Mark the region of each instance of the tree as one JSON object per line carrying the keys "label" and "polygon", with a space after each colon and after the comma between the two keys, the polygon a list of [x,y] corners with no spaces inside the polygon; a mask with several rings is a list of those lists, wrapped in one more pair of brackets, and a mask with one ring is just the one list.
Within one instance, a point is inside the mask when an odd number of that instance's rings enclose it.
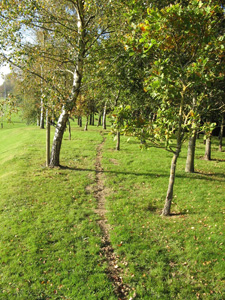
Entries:
{"label": "tree", "polygon": [[[19,5],[13,0],[3,1],[0,3],[1,10],[0,16],[1,20],[1,29],[0,42],[2,46],[1,56],[12,64],[40,78],[46,85],[47,90],[51,90],[51,93],[55,93],[61,104],[61,112],[58,119],[51,151],[50,167],[59,166],[59,160],[62,141],[63,136],[70,113],[75,106],[79,94],[81,89],[81,84],[83,76],[84,62],[94,63],[94,58],[95,54],[101,47],[102,40],[107,39],[114,21],[113,17],[115,12],[113,8],[119,3],[114,3],[102,1],[82,0],[73,1],[69,0],[59,1],[47,0],[49,1],[20,1]],[[55,67],[50,74],[42,74],[40,71],[32,69],[33,64],[37,57],[44,57],[46,69],[46,63],[50,62],[55,64]],[[48,35],[49,47],[42,47],[32,40],[34,36],[33,32],[40,29]],[[70,77],[66,90],[63,87],[62,79],[68,73]],[[24,32],[30,35],[30,39],[24,39]]]}
{"label": "tree", "polygon": [[[148,57],[151,63],[145,70],[145,90],[149,93],[157,108],[157,117],[155,122],[149,122],[144,124],[143,129],[144,134],[154,143],[164,141],[166,149],[173,153],[173,157],[171,163],[170,176],[166,199],[162,215],[166,216],[170,214],[177,162],[183,142],[187,137],[192,135],[194,130],[192,124],[200,124],[200,118],[199,109],[205,105],[204,103],[210,89],[211,78],[224,76],[224,67],[221,63],[221,56],[224,52],[224,34],[220,34],[220,25],[222,21],[223,11],[220,5],[215,0],[211,3],[193,0],[186,6],[179,4],[171,5],[160,10],[153,7],[148,10],[148,15],[144,21],[136,27],[142,35],[140,39],[138,34],[126,42],[131,55],[142,55],[142,57]],[[193,111],[193,97],[195,99],[198,110]],[[176,144],[175,149],[170,142],[172,138],[176,138]],[[199,90],[200,85],[204,87]]]}

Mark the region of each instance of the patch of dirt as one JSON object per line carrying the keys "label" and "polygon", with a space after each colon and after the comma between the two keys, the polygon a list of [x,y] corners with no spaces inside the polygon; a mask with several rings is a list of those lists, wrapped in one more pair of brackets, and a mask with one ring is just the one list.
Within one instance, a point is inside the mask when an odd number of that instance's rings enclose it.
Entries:
{"label": "patch of dirt", "polygon": [[[98,202],[98,206],[95,212],[99,215],[100,219],[98,223],[102,231],[102,243],[103,245],[100,252],[100,256],[104,257],[108,264],[107,274],[111,281],[114,287],[116,294],[120,300],[124,300],[128,299],[128,296],[131,290],[130,287],[123,283],[123,279],[122,277],[123,271],[118,265],[119,261],[119,257],[115,253],[110,241],[110,227],[107,221],[106,215],[107,211],[105,207],[106,202],[105,197],[106,193],[107,193],[104,187],[103,173],[103,169],[101,164],[102,154],[102,148],[105,141],[105,137],[100,145],[98,146],[95,166],[96,172],[96,180],[95,178],[96,183],[95,187],[94,194]],[[132,297],[128,300],[134,299],[135,295]]]}

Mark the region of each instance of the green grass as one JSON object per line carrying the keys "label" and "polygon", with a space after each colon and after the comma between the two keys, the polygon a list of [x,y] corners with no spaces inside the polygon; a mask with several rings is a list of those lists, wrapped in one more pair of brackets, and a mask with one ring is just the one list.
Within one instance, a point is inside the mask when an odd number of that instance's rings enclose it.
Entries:
{"label": "green grass", "polygon": [[[95,184],[95,162],[97,145],[102,142],[102,137],[96,127],[89,127],[89,132],[84,132],[73,124],[72,141],[68,141],[68,132],[65,133],[61,156],[61,164],[70,168],[58,169],[46,169],[45,164],[45,131],[34,126],[16,125],[0,130],[1,147],[0,152],[0,224],[1,232],[0,255],[0,300],[27,299],[95,299],[116,300],[112,285],[106,274],[107,264],[99,254],[101,246],[101,231],[97,223],[98,217],[93,211],[97,204],[93,194],[86,189],[88,185]],[[213,160],[208,162],[201,159],[204,153],[204,146],[201,139],[197,143],[195,167],[198,173],[188,174],[184,172],[186,153],[186,147],[179,157],[172,209],[174,216],[161,218],[160,213],[163,206],[168,182],[171,155],[163,150],[152,148],[146,151],[141,151],[136,140],[122,137],[121,151],[116,151],[112,137],[105,133],[106,141],[104,145],[102,162],[107,196],[108,222],[111,226],[110,238],[116,253],[119,257],[120,267],[124,270],[123,279],[131,288],[130,296],[136,293],[136,299],[223,299],[225,294],[224,232],[225,164],[225,152],[217,152],[217,139],[214,140],[212,156]]]}
{"label": "green grass", "polygon": [[[93,210],[95,206],[95,200],[86,190],[86,186],[92,182],[89,175],[89,171],[81,170],[93,168],[96,153],[95,149],[101,138],[99,134],[94,132],[89,132],[81,135],[79,130],[76,134],[74,142],[65,139],[62,151],[62,163],[66,162],[70,169],[59,169],[49,170],[44,167],[44,147],[45,131],[32,127],[1,130],[1,139],[2,143],[0,157],[1,164],[0,171],[1,182],[0,221],[1,232],[0,259],[1,272],[0,289],[0,299],[115,299],[112,286],[105,273],[106,266],[99,254],[101,243],[101,233],[96,221],[97,217]],[[63,157],[67,157],[66,161]]]}
{"label": "green grass", "polygon": [[188,174],[184,172],[186,156],[186,146],[179,159],[172,208],[173,216],[161,218],[159,215],[163,207],[168,183],[171,155],[163,150],[152,148],[146,151],[139,151],[137,142],[127,143],[124,137],[121,152],[112,151],[113,141],[107,138],[104,151],[104,165],[108,172],[105,173],[105,183],[110,191],[108,199],[108,217],[113,228],[111,236],[114,246],[120,255],[122,260],[129,263],[124,267],[127,271],[127,283],[136,290],[138,299],[223,299],[225,295],[224,229],[225,199],[225,153],[217,152],[217,139],[214,140],[213,153],[213,160],[208,162],[201,159],[204,154],[204,147],[202,140],[198,140],[196,155],[196,169],[200,173]]}

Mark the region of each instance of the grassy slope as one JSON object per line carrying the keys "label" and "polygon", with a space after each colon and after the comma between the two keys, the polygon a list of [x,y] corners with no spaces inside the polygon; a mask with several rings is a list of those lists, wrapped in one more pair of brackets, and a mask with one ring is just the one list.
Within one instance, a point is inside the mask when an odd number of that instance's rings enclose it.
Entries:
{"label": "grassy slope", "polygon": [[[93,129],[87,132],[74,128],[71,142],[67,138],[67,132],[62,147],[61,163],[71,168],[49,170],[44,167],[44,148],[45,132],[34,127],[4,129],[0,131],[1,148],[0,153],[0,223],[1,233],[0,256],[0,299],[117,299],[113,292],[113,288],[105,273],[106,265],[99,255],[101,244],[101,232],[96,222],[97,218],[93,211],[97,200],[85,189],[89,184],[93,184],[95,177],[94,166],[97,145],[102,141],[99,130]],[[205,152],[202,143],[198,142],[196,165],[197,173],[188,175],[183,171],[185,162],[186,150],[181,155],[178,164],[173,211],[180,214],[164,219],[158,215],[163,206],[167,185],[171,158],[169,153],[154,148],[148,151],[140,151],[137,142],[131,139],[129,143],[122,139],[122,149],[119,153],[113,150],[115,143],[107,135],[102,162],[105,170],[105,184],[107,188],[107,205],[109,222],[112,226],[111,239],[115,250],[120,256],[125,275],[124,279],[137,294],[136,299],[223,299],[224,289],[224,210],[225,154],[214,151],[212,161],[206,162],[198,158]]]}
{"label": "grassy slope", "polygon": [[[61,156],[67,157],[66,163],[71,169],[59,169],[49,170],[44,167],[44,144],[43,144],[45,132],[33,127],[1,130],[0,175],[1,180],[0,221],[1,234],[0,257],[1,278],[0,283],[0,299],[101,299],[103,294],[106,299],[115,299],[111,285],[105,273],[105,266],[99,255],[99,250],[101,246],[101,234],[96,222],[96,216],[92,209],[96,205],[94,200],[84,188],[93,180],[89,175],[90,171],[76,170],[72,168],[93,169],[93,162],[96,154],[95,149],[101,138],[98,134],[89,132],[82,136],[78,132],[73,142],[65,140]],[[86,141],[82,141],[83,137]]]}

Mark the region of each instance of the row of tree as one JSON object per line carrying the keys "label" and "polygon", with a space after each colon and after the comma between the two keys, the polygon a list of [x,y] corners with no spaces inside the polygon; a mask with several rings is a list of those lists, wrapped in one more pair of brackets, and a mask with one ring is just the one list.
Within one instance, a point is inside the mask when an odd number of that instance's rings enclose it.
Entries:
{"label": "row of tree", "polygon": [[[41,128],[44,126],[44,110],[47,117],[47,128],[50,119],[56,126],[49,163],[50,167],[60,166],[60,152],[63,135],[69,119],[75,115],[81,120],[81,116],[91,116],[98,111],[105,118],[106,111],[110,110],[114,119],[113,127],[119,140],[121,132],[138,137],[143,145],[147,147],[151,144],[162,147],[173,153],[169,183],[163,215],[169,215],[172,200],[176,166],[183,142],[189,138],[188,159],[185,171],[194,172],[194,153],[196,136],[199,131],[204,131],[209,145],[214,124],[220,122],[223,128],[225,107],[224,86],[224,45],[224,1],[210,0],[173,1],[135,0],[120,1],[92,0],[50,0],[46,1],[38,0],[27,1],[3,0],[0,5],[1,9],[0,17],[1,31],[0,35],[1,59],[10,63],[17,79],[17,94],[29,119],[38,118]],[[27,111],[26,106],[33,107]]]}

